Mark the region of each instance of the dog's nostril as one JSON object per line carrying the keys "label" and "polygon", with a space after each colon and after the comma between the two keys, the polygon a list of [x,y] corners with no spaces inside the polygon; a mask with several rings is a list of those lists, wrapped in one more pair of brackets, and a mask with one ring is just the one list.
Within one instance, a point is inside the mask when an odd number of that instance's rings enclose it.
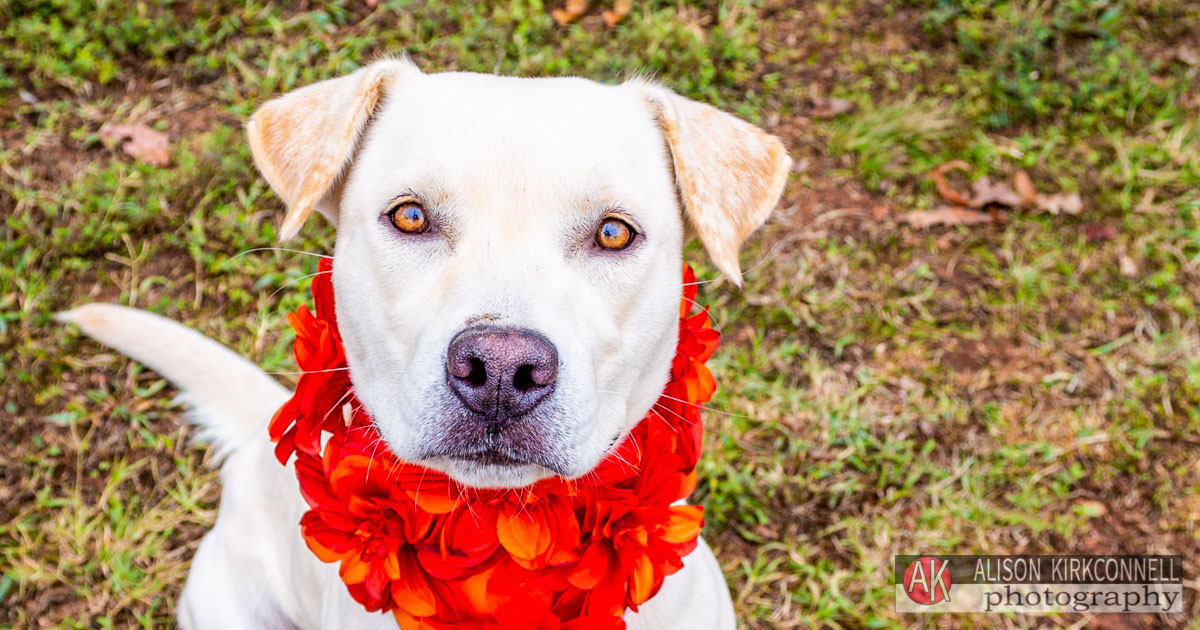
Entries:
{"label": "dog's nostril", "polygon": [[482,359],[476,358],[470,358],[470,371],[464,380],[473,387],[482,387],[487,381],[488,377],[486,365]]}
{"label": "dog's nostril", "polygon": [[534,381],[533,376],[534,366],[526,364],[519,367],[516,371],[513,378],[513,386],[517,391],[524,392],[539,386]]}

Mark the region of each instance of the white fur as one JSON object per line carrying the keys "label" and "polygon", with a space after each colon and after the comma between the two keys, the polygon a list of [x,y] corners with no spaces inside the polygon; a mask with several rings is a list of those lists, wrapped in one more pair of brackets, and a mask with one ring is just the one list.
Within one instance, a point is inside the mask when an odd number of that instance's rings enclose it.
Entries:
{"label": "white fur", "polygon": [[[560,357],[556,390],[522,421],[553,454],[555,468],[570,476],[584,475],[650,408],[667,382],[677,334],[681,253],[687,224],[696,229],[723,269],[737,271],[736,248],[776,201],[789,163],[777,140],[731,117],[640,81],[612,87],[580,79],[516,79],[464,73],[423,75],[404,60],[390,60],[346,77],[313,85],[265,105],[247,128],[259,167],[290,205],[285,229],[294,232],[314,207],[337,223],[338,233],[333,281],[353,386],[392,450],[406,460],[442,470],[469,486],[520,487],[553,473],[540,465],[493,466],[429,454],[462,419],[462,410],[447,387],[444,364],[449,340],[474,320],[535,330],[554,344]],[[88,305],[62,314],[60,318],[169,377],[193,406],[196,420],[225,456],[220,516],[198,550],[179,609],[180,626],[195,630],[242,628],[396,628],[390,614],[368,614],[348,596],[334,566],[321,563],[305,548],[297,523],[306,508],[291,470],[275,462],[265,423],[288,394],[271,378],[218,344],[159,316],[111,305]],[[704,541],[655,598],[626,617],[629,629],[727,629],[735,626],[729,594],[716,559]],[[591,243],[596,224],[612,210],[631,218],[644,232],[640,242],[622,253],[599,251]],[[420,196],[438,231],[417,237],[400,233],[382,218],[394,198]],[[727,190],[742,180],[747,191]]]}

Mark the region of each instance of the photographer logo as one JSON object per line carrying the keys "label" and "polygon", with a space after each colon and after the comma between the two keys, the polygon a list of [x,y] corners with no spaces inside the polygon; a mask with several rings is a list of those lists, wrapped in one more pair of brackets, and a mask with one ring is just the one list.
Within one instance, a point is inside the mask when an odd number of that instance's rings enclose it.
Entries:
{"label": "photographer logo", "polygon": [[903,579],[904,591],[912,601],[922,605],[931,605],[950,600],[950,588],[953,583],[949,569],[950,564],[948,560],[930,557],[921,557],[911,562],[905,571]]}

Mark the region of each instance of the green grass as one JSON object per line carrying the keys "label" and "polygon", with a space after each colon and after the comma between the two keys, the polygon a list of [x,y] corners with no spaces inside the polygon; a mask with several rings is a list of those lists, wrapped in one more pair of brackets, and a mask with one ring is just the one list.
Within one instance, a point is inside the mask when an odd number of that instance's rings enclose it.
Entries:
{"label": "green grass", "polygon": [[[1195,590],[1200,509],[1200,334],[1196,322],[1200,283],[1200,69],[1200,11],[1184,0],[815,2],[639,2],[623,24],[608,30],[593,12],[570,28],[555,25],[543,3],[385,2],[373,11],[360,2],[313,3],[309,9],[247,1],[141,3],[14,0],[0,8],[0,364],[3,374],[0,474],[0,627],[168,627],[191,552],[214,516],[219,488],[161,378],[53,324],[53,312],[89,301],[118,301],[185,321],[273,371],[293,370],[282,314],[302,301],[313,259],[272,248],[281,205],[254,171],[238,126],[259,102],[291,88],[351,70],[382,54],[408,51],[424,69],[616,78],[647,72],[684,93],[736,112],[781,134],[801,166],[774,219],[748,245],[744,291],[718,279],[698,247],[688,248],[726,342],[713,362],[720,381],[696,498],[707,506],[708,536],[725,568],[744,627],[992,626],[998,618],[900,616],[892,611],[890,556],[901,553],[1175,552],[1186,556],[1188,617],[1144,620],[1145,625],[1200,628]],[[995,180],[1026,169],[1042,191],[1079,190],[1087,207],[1077,218],[1010,212],[1004,225],[914,231],[893,221],[896,214],[942,204],[926,173],[952,158]],[[140,164],[101,143],[97,132],[108,122],[146,122],[172,135],[172,163],[162,168]],[[849,99],[858,108],[833,119],[811,119],[811,101],[820,95]],[[316,220],[294,248],[328,252],[333,230]],[[1084,226],[1104,221],[1116,228],[1117,238],[1088,244]],[[1090,622],[1069,617],[1004,620],[1020,626]]]}

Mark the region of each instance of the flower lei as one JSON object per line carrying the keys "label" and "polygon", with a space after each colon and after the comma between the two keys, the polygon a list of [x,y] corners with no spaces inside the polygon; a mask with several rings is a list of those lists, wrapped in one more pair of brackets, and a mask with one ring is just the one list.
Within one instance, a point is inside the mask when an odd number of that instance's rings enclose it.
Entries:
{"label": "flower lei", "polygon": [[277,411],[269,427],[278,460],[285,465],[293,453],[301,493],[310,508],[299,521],[308,547],[322,562],[340,562],[339,574],[353,598],[370,611],[390,610],[405,630],[498,629],[593,630],[625,628],[622,614],[649,600],[696,546],[703,523],[702,507],[672,504],[692,493],[701,442],[700,404],[710,399],[716,383],[704,364],[718,345],[719,335],[711,326],[706,308],[690,316],[696,292],[694,272],[684,265],[684,296],[681,304],[679,340],[670,378],[661,398],[627,438],[583,480],[545,479],[525,488],[485,490],[463,487],[442,473],[398,460],[383,444],[370,418],[353,395],[335,315],[330,258],[323,258],[312,286],[316,313],[303,306],[287,316],[296,333],[294,352],[302,373],[293,396]]}

